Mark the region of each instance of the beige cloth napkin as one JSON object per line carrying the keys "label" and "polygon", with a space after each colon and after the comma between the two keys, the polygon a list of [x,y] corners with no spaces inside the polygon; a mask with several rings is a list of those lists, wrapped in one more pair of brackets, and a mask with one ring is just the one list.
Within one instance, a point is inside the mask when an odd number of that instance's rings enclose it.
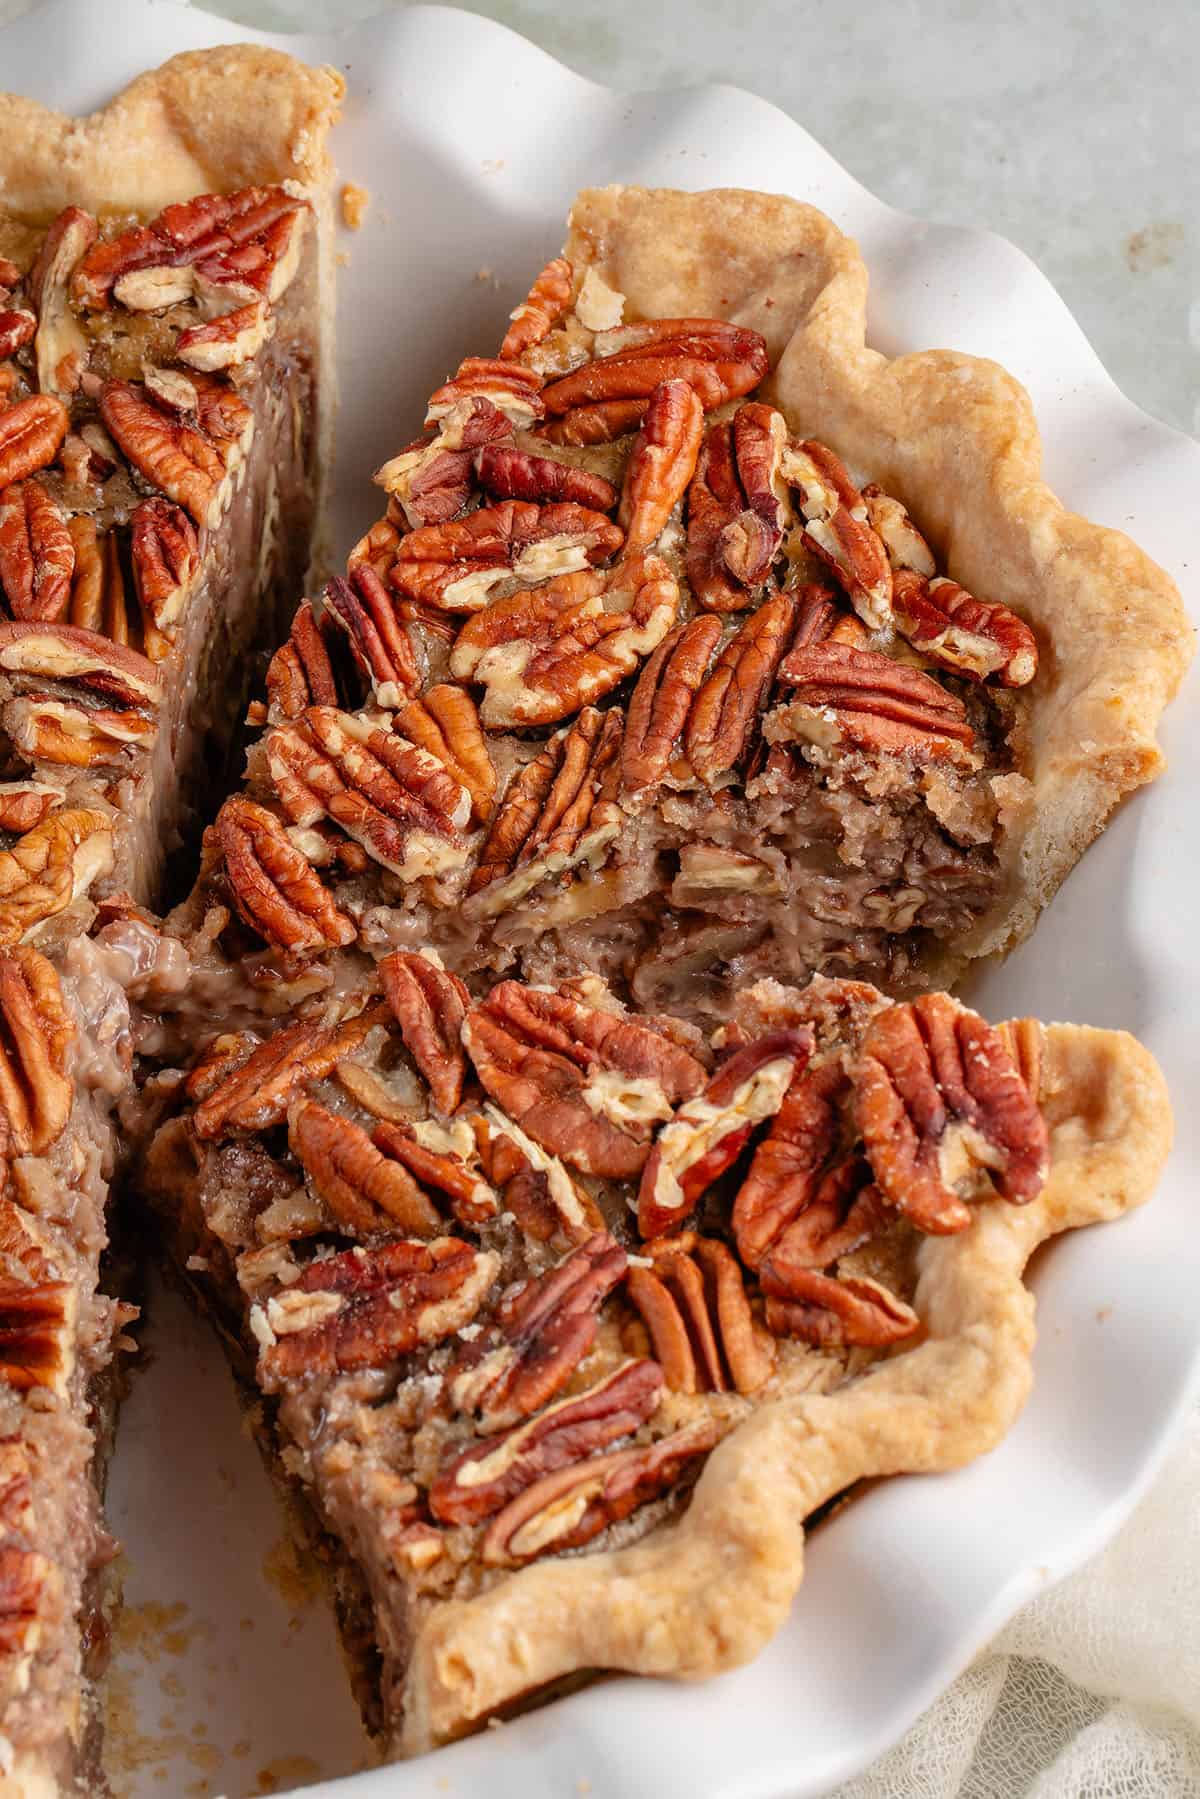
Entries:
{"label": "beige cloth napkin", "polygon": [[897,1746],[859,1777],[839,1787],[830,1799],[1195,1799],[1200,1793],[1200,1408],[1189,1419],[1187,1432],[1144,1500],[1111,1545],[1076,1573],[1022,1610],[966,1673],[927,1711]]}

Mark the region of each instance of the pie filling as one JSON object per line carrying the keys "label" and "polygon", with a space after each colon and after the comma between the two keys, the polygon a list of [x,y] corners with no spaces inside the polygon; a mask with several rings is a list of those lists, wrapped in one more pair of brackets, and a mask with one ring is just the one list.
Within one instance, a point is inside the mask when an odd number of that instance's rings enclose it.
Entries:
{"label": "pie filling", "polygon": [[763,974],[868,976],[903,994],[937,982],[1004,898],[1004,836],[1030,802],[1020,743],[1039,646],[1025,622],[947,579],[902,502],[847,469],[831,448],[797,435],[759,390],[771,379],[766,342],[756,331],[706,317],[622,322],[623,297],[558,258],[540,276],[494,359],[471,357],[429,401],[424,433],[379,470],[388,513],[353,550],[346,573],[301,607],[270,669],[245,790],[218,815],[200,885],[173,923],[196,957],[203,1003],[281,1009],[333,979],[328,952],[353,944],[370,957],[431,944],[457,972],[552,981],[594,971],[641,1004],[720,1018],[737,983]]}
{"label": "pie filling", "polygon": [[98,1731],[91,1683],[103,1665],[113,1549],[99,1501],[119,1384],[114,1357],[135,1307],[100,1290],[120,1277],[107,1251],[110,1185],[121,1155],[116,1109],[131,1096],[134,1048],[130,1001],[151,1007],[184,979],[187,956],[155,931],[139,905],[160,895],[165,862],[220,781],[257,652],[279,639],[305,575],[313,520],[317,256],[311,206],[300,194],[277,186],[186,200],[153,219],[95,218],[74,206],[49,221],[0,213],[0,899],[0,1681],[0,1768],[41,1790],[99,1791]]}

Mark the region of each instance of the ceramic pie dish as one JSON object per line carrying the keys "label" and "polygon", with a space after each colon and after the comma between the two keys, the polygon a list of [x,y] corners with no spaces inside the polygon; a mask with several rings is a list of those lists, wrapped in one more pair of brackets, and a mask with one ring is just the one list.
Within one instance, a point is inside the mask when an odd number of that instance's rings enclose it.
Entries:
{"label": "ceramic pie dish", "polygon": [[[1097,1012],[1094,993],[1090,1012],[1086,1004],[1079,1003],[1082,998],[1086,1000],[1089,996],[1081,991],[1078,960],[1073,964],[1072,975],[1075,984],[1070,991],[1070,1007],[1064,1004],[1054,1006],[1056,1011],[1069,1011],[1071,1016],[1084,1016],[1099,1017],[1102,1022],[1124,1022],[1124,1016],[1114,1005],[1110,986],[1107,990],[1104,1004]],[[545,1753],[545,1734],[548,1727],[544,1720],[531,1723],[524,1722],[510,1727],[508,1739],[510,1757],[506,1758],[505,1779],[512,1770],[513,1764],[510,1758],[518,1759],[526,1753],[521,1744],[528,1742],[530,1746],[529,1753],[540,1755]],[[602,1700],[608,1707],[612,1705],[614,1692],[626,1693],[624,1688],[615,1689],[610,1686],[589,1695],[581,1695],[566,1702],[564,1706],[557,1707],[554,1713],[546,1715],[552,1717],[570,1714],[572,1718],[580,1720],[595,1719],[602,1730],[604,1726],[605,1711],[595,1711],[596,1704]],[[1048,929],[1051,928],[1056,915],[1065,903],[1069,904],[1070,887],[1065,895],[1061,896],[1057,906],[1053,909],[1047,920],[1043,922],[1038,934],[1029,947],[1004,972],[1002,979],[1014,979],[1023,962],[1036,953]],[[620,1703],[628,1703],[635,1712],[646,1704],[655,1705],[661,1702],[665,1704],[678,1704],[687,1710],[691,1710],[691,1698],[686,1694],[675,1690],[667,1694],[660,1694],[656,1691],[650,1694],[640,1693],[636,1698],[631,1694]],[[827,1532],[824,1541],[832,1546],[843,1539],[848,1527],[864,1528],[870,1536],[870,1525],[858,1526],[859,1513],[865,1514],[868,1508],[864,1507],[853,1507],[851,1511],[832,1525]],[[773,1780],[777,1777],[765,1763],[760,1769],[756,1758],[755,1765],[748,1771],[743,1765],[740,1779],[743,1784],[747,1778],[760,1781],[758,1790],[772,1790],[769,1785],[762,1785],[763,1781]],[[817,1790],[831,1779],[839,1767],[844,1768],[849,1764],[844,1758],[840,1763],[836,1760],[824,1762],[819,1780],[813,1775],[813,1790]],[[769,1691],[770,1670],[773,1659],[779,1652],[778,1647],[756,1666],[754,1678],[756,1682],[760,1679],[769,1683],[761,1690],[765,1697]],[[452,21],[438,21],[426,16],[418,16],[414,22],[414,29],[419,36],[421,32],[444,26],[448,29],[458,22]],[[473,1760],[478,1760],[482,1746],[477,1745],[449,1752],[451,1758],[459,1757],[466,1766],[470,1766]],[[811,175],[806,186],[798,170],[795,176],[790,176],[786,184],[795,191],[811,193],[818,183]],[[986,1605],[972,1613],[976,1631],[987,1626],[987,1609]],[[1130,1017],[1129,1022],[1136,1023],[1142,1034],[1147,1034],[1147,1026],[1154,1027],[1154,1017]],[[927,1484],[922,1484],[922,1497],[936,1507],[936,1497],[938,1492],[945,1483],[940,1483],[938,1488],[930,1489]],[[532,71],[537,70],[542,80],[550,80],[545,67],[535,56],[530,66],[529,76],[532,80]],[[777,174],[769,179],[765,173],[754,177],[761,185],[777,187],[783,185]],[[1151,547],[1161,555],[1163,552],[1147,533],[1145,528],[1139,523],[1134,528],[1142,539],[1151,543]],[[965,1653],[965,1647],[973,1640],[970,1631],[964,1631],[956,1640],[959,1645],[959,1653]],[[940,1665],[944,1674],[947,1667],[945,1659],[939,1664],[935,1655],[926,1667],[922,1667],[921,1672],[923,1676],[928,1675],[929,1670]],[[870,234],[862,228],[865,222],[869,225],[869,220],[860,221],[853,218],[849,218],[844,221],[850,224],[864,237]],[[797,1775],[790,1771],[779,1783],[780,1790],[786,1790],[787,1785],[794,1786]],[[867,1741],[869,1733],[860,1727],[855,1740],[861,1745],[866,1742],[868,1754],[872,1744]],[[1069,1267],[1069,1258],[1061,1256],[1050,1268],[1049,1273],[1053,1278],[1058,1267],[1066,1262]],[[1078,494],[1071,492],[1071,498],[1074,503],[1085,505],[1086,509],[1095,511],[1100,509],[1081,500]],[[460,338],[453,351],[442,360],[452,365],[457,358],[457,349],[464,339]],[[958,342],[949,330],[944,329],[938,334],[942,341]],[[588,1748],[589,1752],[594,1748],[598,1757],[602,1758],[604,1752],[593,1740],[589,1740]],[[996,1015],[1000,1015],[1000,1007],[1004,1002],[992,1000],[989,1009]],[[835,1599],[835,1604],[839,1612],[844,1615],[845,1597],[844,1591],[840,1599]],[[885,1501],[885,1495],[872,1495],[871,1506],[882,1505]],[[889,1665],[894,1679],[901,1658],[894,1656],[893,1661]],[[1096,852],[1076,878],[1076,883],[1086,875],[1090,864],[1095,858]],[[634,171],[624,167],[610,172],[627,175],[635,172],[641,174],[641,168]],[[822,193],[818,196],[826,207],[833,206],[828,193]],[[764,113],[764,132],[768,121],[777,126],[775,116],[768,113]],[[1114,834],[1111,832],[1100,853],[1101,857],[1106,852]],[[1122,1286],[1121,1305],[1117,1307],[1118,1313],[1127,1302],[1124,1286]],[[922,1623],[928,1626],[932,1623],[926,1610],[922,1612]],[[742,1685],[748,1676],[738,1676],[733,1679],[733,1685]],[[865,1585],[863,1595],[865,1601],[872,1596],[869,1590],[870,1582]],[[985,1466],[989,1469],[996,1465],[1001,1458],[996,1456]],[[354,171],[363,175],[369,185],[372,179],[366,170]],[[839,1753],[846,1754],[845,1739],[839,1742]],[[1080,1286],[1080,1296],[1081,1304],[1086,1293],[1086,1284]],[[1093,1328],[1096,1322],[1095,1313],[1097,1309],[1093,1299],[1092,1310],[1092,1318]],[[786,1644],[791,1626],[780,1639],[780,1644]],[[577,1749],[564,1751],[574,1758],[580,1753]],[[392,1780],[403,1780],[406,1776],[394,1774],[388,1777]],[[647,159],[648,172],[654,173],[652,159]],[[928,334],[922,332],[919,338],[914,336],[913,343],[923,340]],[[586,173],[589,179],[594,179],[595,171],[590,169]],[[821,168],[821,180],[828,180],[827,172]],[[580,1768],[575,1761],[576,1775],[587,1770]],[[908,1689],[911,1695],[914,1689],[913,1683],[910,1678]],[[1017,1568],[1010,1568],[1010,1579],[1017,1573]],[[1159,1341],[1161,1346],[1163,1332],[1160,1324],[1159,1331]],[[900,347],[893,341],[888,347],[894,349]],[[1117,836],[1124,822],[1123,818],[1118,824]],[[855,203],[861,208],[863,204],[860,197]],[[1123,1226],[1123,1230],[1127,1232],[1134,1226]],[[306,53],[312,54],[310,48],[304,45]],[[902,292],[902,286],[897,284],[897,293]],[[956,1477],[955,1482],[947,1483],[954,1486],[961,1477]],[[600,100],[600,96],[592,95],[592,100]],[[1169,1199],[1170,1190],[1168,1186],[1165,1196]],[[811,1583],[807,1590],[810,1595],[813,1589]],[[806,1771],[805,1778],[812,1772],[811,1768]],[[394,439],[386,447],[394,447]],[[1043,1003],[1038,1009],[1047,1010]],[[739,170],[739,178],[746,179]],[[882,1684],[886,1690],[887,1682],[883,1680]],[[647,1752],[652,1755],[653,1751],[652,1746]],[[562,81],[561,74],[554,78]],[[936,1683],[937,1674],[931,1676]],[[595,1780],[594,1773],[587,1776]],[[1162,484],[1160,480],[1157,484],[1161,490]],[[877,1602],[879,1596],[877,1592],[874,1597]],[[1067,485],[1060,481],[1060,488]],[[799,1623],[799,1616],[792,1623]],[[601,167],[601,173],[609,172]],[[993,1605],[997,1596],[993,1593]],[[1074,1251],[1076,1245],[1072,1245],[1070,1250]],[[1096,1513],[1093,1506],[1093,1520]],[[417,326],[414,319],[414,332]],[[807,1606],[800,1611],[806,1612]],[[778,146],[772,146],[777,152]],[[1051,430],[1051,442],[1054,435]],[[1125,473],[1129,474],[1128,465]],[[1161,470],[1156,471],[1161,477]],[[1082,1324],[1082,1319],[1075,1321]],[[474,339],[467,338],[468,343]],[[896,1716],[893,1712],[893,1723]],[[528,1765],[525,1772],[528,1776]],[[979,347],[976,343],[971,347]],[[1144,853],[1144,845],[1140,853]],[[573,1725],[573,1730],[579,1726]],[[369,1790],[369,1785],[363,1790]],[[1023,1424],[1022,1429],[1028,1428]],[[545,244],[544,237],[541,244]],[[759,1691],[757,1685],[754,1690]],[[1036,1008],[1030,1005],[1031,1010]],[[868,259],[870,254],[868,246]],[[602,1765],[602,1760],[597,1765]],[[449,1760],[446,1765],[450,1766]]]}

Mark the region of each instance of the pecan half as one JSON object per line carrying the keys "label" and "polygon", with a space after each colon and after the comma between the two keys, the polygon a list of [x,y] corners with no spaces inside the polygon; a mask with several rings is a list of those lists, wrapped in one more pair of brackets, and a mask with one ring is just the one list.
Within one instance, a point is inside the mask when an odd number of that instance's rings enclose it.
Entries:
{"label": "pecan half", "polygon": [[216,526],[221,517],[230,494],[224,459],[197,419],[192,425],[168,409],[143,384],[111,380],[101,390],[99,405],[104,423],[124,454],[150,484],[183,507],[198,525]]}
{"label": "pecan half", "polygon": [[514,427],[528,429],[544,416],[540,378],[534,371],[507,359],[467,358],[461,363],[455,377],[434,392],[428,401],[425,423],[427,429],[437,425],[464,402],[479,399],[485,400]]}
{"label": "pecan half", "polygon": [[66,403],[77,390],[87,360],[88,341],[69,303],[69,288],[76,266],[95,241],[98,228],[95,218],[82,209],[71,205],[58,215],[47,231],[30,274],[29,293],[38,318],[35,352],[39,390]]}
{"label": "pecan half", "polygon": [[355,662],[369,682],[374,699],[381,708],[392,709],[400,707],[420,686],[420,676],[408,629],[396,616],[394,605],[381,578],[367,562],[351,566],[346,577],[334,577],[324,589],[324,602],[335,620],[345,630]]}
{"label": "pecan half", "polygon": [[625,555],[650,548],[659,538],[693,477],[703,435],[704,409],[698,396],[685,380],[667,380],[654,389],[625,466],[618,521],[626,536]]}
{"label": "pecan half", "polygon": [[567,446],[583,447],[610,442],[637,428],[648,404],[648,399],[633,399],[576,406],[559,418],[552,419],[539,429],[539,434],[551,443]]}
{"label": "pecan half", "polygon": [[487,1104],[484,1115],[474,1121],[477,1152],[490,1181],[499,1192],[503,1208],[512,1214],[524,1236],[538,1244],[578,1245],[606,1226],[602,1213],[585,1189],[573,1179],[561,1160],[549,1154],[498,1109]]}
{"label": "pecan half", "polygon": [[771,1340],[755,1322],[737,1260],[721,1242],[684,1232],[680,1237],[660,1240],[652,1246],[653,1270],[631,1265],[626,1278],[626,1293],[645,1324],[669,1389],[684,1393],[736,1391],[743,1394],[755,1392],[769,1380],[775,1364]]}
{"label": "pecan half", "polygon": [[936,573],[936,564],[928,543],[917,529],[903,504],[883,491],[877,483],[869,483],[860,491],[869,523],[883,543],[893,571],[911,570],[930,580]]}
{"label": "pecan half", "polygon": [[407,881],[461,866],[467,854],[462,832],[470,816],[471,798],[438,761],[393,731],[332,707],[312,706],[293,723],[277,728],[266,740],[268,768],[285,812],[298,826],[309,827],[328,817],[382,866]]}
{"label": "pecan half", "polygon": [[500,1303],[493,1324],[458,1352],[446,1373],[446,1392],[456,1411],[476,1415],[479,1430],[489,1433],[509,1427],[541,1409],[561,1390],[595,1342],[599,1308],[626,1271],[627,1255],[605,1231],[599,1231],[540,1277],[528,1280]]}
{"label": "pecan half", "polygon": [[840,459],[824,445],[810,439],[784,447],[781,475],[797,492],[802,520],[801,532],[805,545],[832,569],[864,623],[872,630],[884,629],[892,623],[892,574],[886,547],[869,522],[867,506]]}
{"label": "pecan half", "polygon": [[621,781],[623,794],[635,794],[658,783],[676,756],[694,700],[701,687],[722,629],[719,619],[703,613],[668,634],[643,667],[629,705],[621,752]]}
{"label": "pecan half", "polygon": [[782,1293],[771,1292],[769,1274],[763,1273],[767,1326],[777,1336],[795,1337],[821,1348],[856,1346],[881,1348],[912,1336],[922,1328],[917,1312],[879,1283],[866,1277],[833,1277],[810,1270],[797,1270]]}
{"label": "pecan half", "polygon": [[812,1033],[805,1028],[771,1032],[731,1052],[698,1096],[688,1100],[660,1132],[644,1168],[638,1198],[638,1226],[643,1239],[654,1238],[683,1223],[707,1188],[736,1161],[757,1125],[776,1115],[798,1065],[805,1063],[812,1048]]}
{"label": "pecan half", "polygon": [[212,372],[238,367],[258,354],[273,333],[274,323],[264,302],[256,300],[229,312],[181,331],[176,341],[175,352],[180,361],[199,371]]}
{"label": "pecan half", "polygon": [[656,320],[596,334],[594,346],[596,359],[547,386],[541,395],[548,415],[555,420],[578,409],[637,402],[643,415],[656,388],[663,382],[680,379],[692,386],[706,411],[749,392],[766,375],[769,361],[764,339],[758,332],[712,320]]}
{"label": "pecan half", "polygon": [[[283,187],[248,187],[229,194],[205,194],[169,206],[153,220],[91,247],[75,272],[71,290],[77,303],[88,309],[104,308],[112,298],[134,311],[155,311],[216,289],[238,300],[279,299],[296,272],[309,207],[306,201],[291,196]],[[219,310],[227,310],[227,302],[216,302]]]}
{"label": "pecan half", "polygon": [[923,1231],[942,1233],[964,1230],[972,1218],[966,1197],[995,1192],[1014,1203],[1028,1203],[1041,1191],[1048,1169],[1048,1136],[1045,1121],[997,1030],[946,994],[932,994],[885,1011],[870,1026],[853,1069],[855,1111],[866,1154],[885,1198]]}
{"label": "pecan half", "polygon": [[339,706],[348,701],[354,706],[362,694],[343,695],[331,655],[331,638],[339,635],[328,612],[318,620],[310,600],[304,600],[294,615],[288,639],[273,656],[267,672],[266,683],[271,718],[296,719],[311,705]]}
{"label": "pecan half", "polygon": [[542,341],[566,311],[571,299],[573,280],[572,266],[565,257],[560,256],[551,260],[538,275],[525,299],[510,315],[511,322],[499,350],[500,359],[515,360]]}
{"label": "pecan half", "polygon": [[[246,1035],[228,1042],[216,1065],[203,1058],[187,1079],[188,1096],[199,1101],[191,1120],[195,1135],[205,1141],[234,1133],[254,1133],[282,1123],[298,1090],[329,1075],[341,1060],[357,1048],[372,1029],[386,1022],[386,1008],[380,1002],[343,1021],[325,1025],[298,1019],[258,1044]],[[249,1043],[249,1054],[241,1054]]]}
{"label": "pecan half", "polygon": [[471,796],[471,822],[486,823],[493,813],[497,777],[473,698],[460,687],[448,683],[435,685],[407,704],[398,715],[396,723],[407,739],[436,758]]}
{"label": "pecan half", "polygon": [[49,783],[32,780],[0,782],[0,830],[16,835],[24,834],[42,821],[56,803],[64,799],[64,789]]}
{"label": "pecan half", "polygon": [[400,1027],[401,1037],[425,1080],[436,1108],[449,1117],[461,1102],[467,1062],[462,1044],[462,1028],[469,1006],[469,993],[461,980],[443,967],[435,952],[397,951],[380,961],[379,974],[385,996]]}
{"label": "pecan half", "polygon": [[389,1155],[356,1123],[304,1096],[294,1101],[288,1112],[288,1141],[315,1191],[342,1227],[366,1236],[386,1229],[389,1221],[410,1236],[432,1238],[443,1228],[441,1216],[403,1165]]}
{"label": "pecan half", "polygon": [[224,802],[212,830],[223,858],[231,897],[238,914],[256,934],[292,955],[310,955],[355,942],[356,930],[352,920],[340,911],[306,856],[293,844],[281,822],[270,811],[244,796],[234,795]]}
{"label": "pecan half", "polygon": [[491,728],[554,723],[605,696],[631,674],[668,632],[678,611],[679,589],[666,562],[651,553],[622,559],[613,570],[564,576],[534,591],[499,600],[468,622],[456,641],[450,663],[452,673],[486,688],[479,716]]}
{"label": "pecan half", "polygon": [[811,647],[793,649],[778,668],[779,682],[797,689],[794,701],[773,713],[766,735],[774,742],[796,737],[826,749],[845,747],[871,753],[910,755],[920,761],[952,757],[973,744],[974,735],[961,702],[924,672],[874,652],[831,641]]}
{"label": "pecan half", "polygon": [[505,501],[443,524],[423,527],[402,538],[388,580],[407,597],[453,611],[473,611],[487,604],[492,588],[508,580],[530,584],[606,561],[620,549],[624,535],[604,514],[575,504],[538,505],[521,501]]}
{"label": "pecan half", "polygon": [[663,1384],[662,1372],[652,1360],[629,1360],[584,1392],[556,1402],[532,1418],[459,1453],[443,1466],[429,1490],[429,1509],[438,1521],[451,1524],[477,1523],[497,1512],[517,1494],[553,1470],[581,1462],[583,1458],[636,1431],[658,1408]]}
{"label": "pecan half", "polygon": [[780,593],[767,600],[743,623],[718,656],[711,673],[696,692],[686,723],[683,745],[694,773],[709,786],[721,784],[751,747],[759,715],[789,646],[797,610],[791,593]]}
{"label": "pecan half", "polygon": [[31,394],[0,410],[0,490],[25,479],[53,462],[65,438],[70,424],[66,407],[49,393]]}
{"label": "pecan half", "polygon": [[604,714],[586,707],[571,726],[555,734],[537,755],[513,777],[496,812],[469,882],[467,908],[476,915],[490,916],[516,904],[545,878],[588,862],[597,863],[621,829],[622,817],[612,797],[622,726],[621,714],[615,709]]}
{"label": "pecan half", "polygon": [[50,918],[62,912],[97,879],[111,871],[114,860],[112,819],[106,814],[88,808],[73,808],[51,813],[10,848],[0,852],[0,948],[7,948],[27,937]]}
{"label": "pecan half", "polygon": [[21,308],[7,308],[0,304],[0,360],[10,357],[32,340],[37,330],[37,319],[33,313]]}
{"label": "pecan half", "polygon": [[33,478],[0,490],[0,583],[14,618],[53,621],[65,616],[70,602],[75,553],[65,513],[44,486]]}
{"label": "pecan half", "polygon": [[73,1098],[73,1084],[66,1069],[76,1033],[54,966],[30,946],[19,945],[0,957],[0,1153],[41,1156],[58,1140],[67,1125]]}
{"label": "pecan half", "polygon": [[21,1393],[39,1387],[61,1396],[67,1391],[75,1360],[74,1341],[79,1296],[73,1283],[56,1278],[57,1272],[36,1232],[36,1225],[8,1199],[0,1199],[0,1381]]}
{"label": "pecan half", "polygon": [[1033,1100],[1038,1103],[1041,1091],[1044,1050],[1044,1030],[1039,1020],[1032,1018],[1023,1018],[1004,1022],[994,1027],[1013,1061]]}
{"label": "pecan half", "polygon": [[686,571],[689,585],[701,605],[718,613],[743,609],[754,603],[781,545],[791,508],[780,470],[786,439],[786,424],[776,409],[752,401],[740,407],[733,421],[716,423],[708,432],[689,491]]}
{"label": "pecan half", "polygon": [[122,706],[152,711],[160,705],[164,695],[163,674],[147,658],[123,645],[114,642],[92,630],[60,623],[15,620],[0,622],[0,669],[11,676],[38,682],[54,681],[70,688],[110,698]]}
{"label": "pecan half", "polygon": [[65,767],[92,768],[121,762],[130,748],[145,748],[156,732],[155,721],[141,713],[69,704],[48,695],[34,695],[10,700],[3,708],[3,724],[17,749],[30,760]]}
{"label": "pecan half", "polygon": [[502,442],[489,444],[476,454],[474,465],[479,484],[491,498],[547,503],[568,502],[601,512],[610,512],[618,504],[618,494],[612,484],[598,474]]}
{"label": "pecan half", "polygon": [[200,569],[200,550],[195,528],[182,508],[156,496],[140,503],[131,515],[131,557],[134,581],[140,607],[159,632],[172,634],[180,624]]}
{"label": "pecan half", "polygon": [[1037,642],[1028,625],[1006,607],[977,600],[956,582],[940,577],[928,581],[915,573],[896,576],[894,602],[896,626],[914,647],[936,665],[981,681],[995,676],[1004,687],[1020,687],[1034,680],[1038,664]]}
{"label": "pecan half", "polygon": [[[129,645],[135,636],[118,533],[112,529],[99,536],[94,518],[88,514],[76,514],[69,519],[68,527],[74,551],[75,564],[66,619],[72,625],[98,634],[117,644]],[[151,643],[166,648],[166,640],[158,638],[150,621],[146,621],[145,636],[149,656]]]}
{"label": "pecan half", "polygon": [[449,1127],[429,1119],[401,1122],[384,1121],[374,1128],[372,1140],[376,1147],[416,1178],[424,1188],[445,1197],[457,1222],[474,1229],[496,1216],[500,1206],[495,1190],[479,1176],[476,1135],[469,1120],[455,1120]]}
{"label": "pecan half", "polygon": [[796,1270],[826,1270],[889,1228],[897,1216],[873,1181],[870,1166],[861,1155],[849,1155],[822,1177],[812,1198],[786,1226],[762,1262],[758,1272],[765,1290],[783,1298],[804,1290],[795,1286]]}
{"label": "pecan half", "polygon": [[359,1248],[308,1264],[296,1282],[257,1309],[267,1342],[259,1359],[259,1377],[267,1392],[299,1377],[333,1374],[384,1366],[422,1346],[445,1340],[474,1317],[497,1276],[500,1259],[452,1237],[422,1243],[398,1239],[373,1249]]}
{"label": "pecan half", "polygon": [[731,1220],[739,1253],[749,1267],[757,1268],[772,1244],[789,1224],[813,1202],[821,1176],[833,1157],[839,1143],[839,1106],[849,1095],[849,1081],[837,1057],[810,1064],[798,1064],[770,1128],[756,1148],[747,1173],[734,1202]]}
{"label": "pecan half", "polygon": [[[513,429],[512,421],[485,397],[462,398],[445,411],[437,426],[403,448],[378,469],[373,479],[391,496],[390,517],[397,509],[410,529],[441,523],[459,514],[473,494],[477,459],[491,442],[509,442]],[[387,565],[394,559],[394,546]]]}
{"label": "pecan half", "polygon": [[645,1162],[653,1125],[670,1116],[678,1100],[697,1094],[705,1078],[702,1066],[688,1053],[645,1026],[558,993],[545,992],[505,980],[468,1016],[462,1037],[484,1087],[506,1114],[544,1149],[582,1171],[619,1179],[637,1174]]}
{"label": "pecan half", "polygon": [[489,1526],[480,1546],[481,1559],[487,1564],[516,1566],[546,1554],[577,1548],[678,1482],[688,1464],[714,1447],[721,1433],[716,1420],[700,1419],[650,1445],[596,1457],[544,1477],[511,1501]]}

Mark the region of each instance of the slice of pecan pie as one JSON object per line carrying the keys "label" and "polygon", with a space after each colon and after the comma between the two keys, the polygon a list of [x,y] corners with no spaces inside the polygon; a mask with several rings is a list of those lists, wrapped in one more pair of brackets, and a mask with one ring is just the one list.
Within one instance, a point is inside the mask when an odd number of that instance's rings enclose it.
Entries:
{"label": "slice of pecan pie", "polygon": [[221,767],[256,648],[276,639],[307,573],[328,407],[321,397],[329,194],[325,142],[342,88],[339,76],[247,47],[180,57],[136,82],[94,118],[76,122],[9,95],[0,102],[0,1791],[23,1796],[102,1791],[90,1681],[104,1645],[104,1566],[113,1552],[98,1507],[115,1387],[109,1368],[126,1307],[98,1291],[109,1185],[120,1152],[112,1112],[132,1081],[130,1001],[179,983],[187,960],[152,930],[137,903],[157,897],[164,860]]}
{"label": "slice of pecan pie", "polygon": [[1125,1034],[1023,1020],[994,1027],[941,991],[895,1004],[866,983],[817,977],[803,990],[766,978],[734,995],[725,1024],[706,1033],[680,1016],[629,1010],[594,974],[539,987],[505,979],[476,1000],[433,951],[394,951],[352,987],[310,997],[278,1028],[223,1032],[186,1068],[160,1073],[152,1084],[165,1114],[141,1170],[176,1252],[264,1399],[264,1429],[320,1525],[368,1723],[390,1754],[426,1750],[566,1677],[607,1669],[699,1677],[750,1658],[782,1622],[801,1578],[805,1518],[863,1476],[954,1468],[998,1442],[1029,1389],[1034,1307],[1021,1273],[1034,1247],[1054,1232],[1116,1215],[1149,1196],[1171,1134],[1163,1082],[1150,1056]]}
{"label": "slice of pecan pie", "polygon": [[555,980],[591,969],[646,1006],[719,1016],[737,982],[761,974],[866,976],[900,993],[948,981],[972,958],[1017,942],[1120,797],[1159,769],[1154,729],[1190,652],[1182,608],[1170,580],[1122,536],[1069,515],[1039,479],[1039,444],[1026,395],[995,365],[941,351],[888,360],[862,346],[866,275],[856,250],[819,212],[780,197],[609,189],[580,197],[565,253],[545,267],[491,357],[469,357],[429,399],[424,432],[380,469],[388,510],[321,595],[303,603],[271,668],[248,783],[211,832],[204,880],[177,926],[205,956],[211,987],[277,1007],[332,980],[331,957],[352,941],[370,956],[434,943],[449,967]]}

